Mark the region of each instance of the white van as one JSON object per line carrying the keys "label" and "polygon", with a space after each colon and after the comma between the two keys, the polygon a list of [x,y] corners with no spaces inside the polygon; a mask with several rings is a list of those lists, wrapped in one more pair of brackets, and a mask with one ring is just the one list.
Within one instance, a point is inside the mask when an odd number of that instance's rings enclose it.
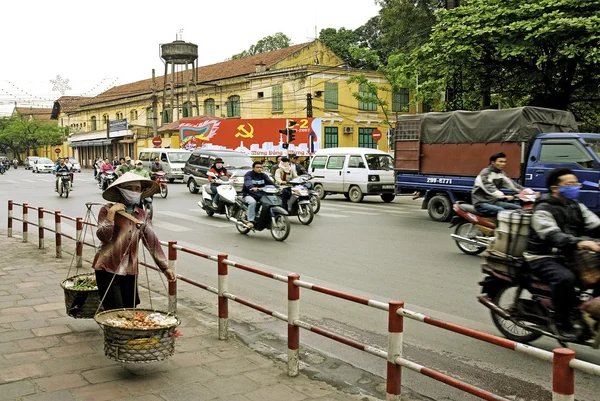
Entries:
{"label": "white van", "polygon": [[348,148],[331,148],[318,150],[312,159],[309,168],[309,172],[313,177],[314,190],[319,194],[320,199],[324,199],[327,194],[342,194],[351,201],[357,203],[362,201],[365,195],[379,195],[384,202],[392,202],[395,197],[395,177],[392,157],[387,153],[378,149],[346,147]]}
{"label": "white van", "polygon": [[144,168],[150,173],[150,164],[154,163],[154,159],[158,157],[169,182],[172,182],[177,179],[179,180],[183,180],[183,169],[187,161],[191,155],[191,151],[183,149],[157,148],[147,148],[139,150],[138,157],[143,163]]}

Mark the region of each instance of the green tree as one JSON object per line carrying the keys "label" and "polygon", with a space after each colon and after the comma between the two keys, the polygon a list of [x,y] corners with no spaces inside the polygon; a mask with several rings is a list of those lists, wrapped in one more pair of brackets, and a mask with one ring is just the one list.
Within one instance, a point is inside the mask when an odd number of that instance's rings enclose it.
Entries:
{"label": "green tree", "polygon": [[378,85],[374,82],[370,82],[364,74],[358,74],[352,75],[346,80],[348,84],[356,83],[364,91],[360,92],[352,92],[353,97],[360,102],[369,103],[374,103],[381,109],[384,114],[385,120],[382,122],[392,129],[394,128],[389,118],[390,115],[389,104],[381,95],[383,93],[389,93],[389,89],[387,87]]}
{"label": "green tree", "polygon": [[15,155],[32,150],[37,153],[37,147],[61,145],[65,137],[65,130],[54,123],[43,122],[35,120],[29,120],[16,117],[2,120],[0,124],[0,149],[10,150]]}
{"label": "green tree", "polygon": [[291,43],[291,39],[283,33],[279,32],[272,35],[268,36],[260,40],[255,44],[250,46],[250,48],[232,56],[231,59],[236,59],[248,56],[271,51],[278,50],[284,48],[289,47]]}
{"label": "green tree", "polygon": [[[430,40],[409,54],[395,54],[388,66],[399,79],[409,80],[408,72],[414,77],[418,74],[420,82],[419,89],[424,98],[436,99],[450,87],[453,98],[466,109],[487,108],[498,102],[508,105],[532,105],[573,111],[580,120],[584,118],[593,124],[600,99],[600,0],[540,0],[533,2],[526,0],[469,0],[456,9],[436,12],[438,19]],[[456,108],[456,101],[452,105],[446,104],[442,107]],[[453,85],[458,79],[460,86]]]}

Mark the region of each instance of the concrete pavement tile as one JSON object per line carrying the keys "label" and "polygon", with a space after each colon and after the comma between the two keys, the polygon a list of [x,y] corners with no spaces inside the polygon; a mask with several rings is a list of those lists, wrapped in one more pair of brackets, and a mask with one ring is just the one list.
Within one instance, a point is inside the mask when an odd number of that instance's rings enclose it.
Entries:
{"label": "concrete pavement tile", "polygon": [[29,320],[42,320],[59,317],[57,311],[47,311],[43,312],[35,312],[31,314],[26,316]]}
{"label": "concrete pavement tile", "polygon": [[34,306],[35,311],[39,312],[57,310],[61,310],[65,308],[65,304],[63,299],[63,302],[48,303],[41,305]]}
{"label": "concrete pavement tile", "polygon": [[94,341],[103,342],[103,335],[102,331],[96,330],[92,331],[84,331],[65,335],[61,337],[61,340],[69,344],[73,344],[83,342]]}
{"label": "concrete pavement tile", "polygon": [[233,395],[225,397],[221,397],[214,400],[215,401],[249,401],[249,399],[243,395],[239,394],[234,394],[236,395]]}
{"label": "concrete pavement tile", "polygon": [[307,396],[295,390],[290,387],[283,384],[277,384],[277,385],[266,387],[260,388],[244,395],[250,400],[253,401],[276,400],[296,401],[303,400],[307,398]]}
{"label": "concrete pavement tile", "polygon": [[58,326],[44,327],[30,330],[34,333],[35,336],[40,336],[38,337],[45,336],[56,335],[68,333],[71,333],[72,329],[69,327],[65,325],[60,325]]}
{"label": "concrete pavement tile", "polygon": [[0,302],[14,301],[18,301],[26,299],[23,296],[16,294],[12,295],[4,295],[0,296]]}
{"label": "concrete pavement tile", "polygon": [[38,337],[16,341],[18,345],[23,351],[32,350],[45,348],[49,348],[57,346],[61,343],[59,338],[55,336],[46,336],[44,337]]}
{"label": "concrete pavement tile", "polygon": [[34,298],[52,296],[57,295],[56,291],[52,290],[38,291],[31,291],[31,289],[21,289],[18,291],[22,291],[21,294],[22,294],[24,298]]}
{"label": "concrete pavement tile", "polygon": [[124,379],[132,377],[132,374],[122,366],[118,365],[114,365],[112,366],[104,367],[96,369],[88,370],[81,373],[84,378],[91,383],[95,384],[100,383]]}
{"label": "concrete pavement tile", "polygon": [[163,391],[158,394],[167,401],[205,401],[217,399],[217,395],[207,388],[199,383],[195,383],[187,386],[184,388],[179,388],[167,391]]}
{"label": "concrete pavement tile", "polygon": [[112,401],[116,399],[128,397],[128,393],[124,389],[113,383],[105,383],[101,384],[93,384],[78,389],[72,390],[72,393],[78,401]]}
{"label": "concrete pavement tile", "polygon": [[62,324],[70,325],[74,323],[75,323],[75,319],[71,317],[57,317],[55,318],[50,318],[48,319],[48,323],[53,326],[58,325],[64,325]]}
{"label": "concrete pavement tile", "polygon": [[48,325],[48,323],[43,320],[39,320],[35,321],[29,320],[31,321],[18,322],[14,322],[12,323],[12,327],[17,330],[32,329],[36,329],[49,326]]}
{"label": "concrete pavement tile", "polygon": [[268,386],[273,385],[278,383],[277,377],[272,370],[262,369],[255,370],[243,373],[243,375],[249,378],[259,384],[263,386]]}
{"label": "concrete pavement tile", "polygon": [[0,343],[0,355],[3,354],[10,353],[14,353],[14,352],[19,350],[18,346],[17,346],[12,342],[6,342],[4,343]]}
{"label": "concrete pavement tile", "polygon": [[216,336],[212,338],[208,337],[196,337],[186,338],[184,333],[184,337],[178,338],[176,342],[176,349],[181,352],[195,351],[197,350],[204,349],[209,347],[218,345],[220,341]]}
{"label": "concrete pavement tile", "polygon": [[0,302],[0,310],[2,310],[6,308],[12,308],[17,307],[19,306],[15,303],[18,301],[3,301],[5,302]]}
{"label": "concrete pavement tile", "polygon": [[[95,352],[89,344],[85,343],[81,343],[77,344],[62,346],[58,346],[48,349],[48,351],[52,356],[57,357],[78,356],[86,354],[94,353]],[[44,336],[40,338],[45,338]]]}
{"label": "concrete pavement tile", "polygon": [[0,368],[0,382],[4,383],[22,380],[25,379],[30,379],[36,377],[46,376],[48,374],[43,367],[38,363],[33,363],[31,364],[24,364],[15,366],[5,367]]}
{"label": "concrete pavement tile", "polygon": [[46,392],[25,397],[20,400],[22,401],[77,401],[74,397],[69,391],[63,390],[64,391]]}
{"label": "concrete pavement tile", "polygon": [[135,376],[139,376],[158,375],[178,368],[170,360],[160,362],[151,364],[131,364],[125,365],[125,368],[131,372]]}
{"label": "concrete pavement tile", "polygon": [[16,314],[26,314],[33,313],[34,311],[35,310],[31,307],[24,306],[22,307],[11,307],[2,309],[1,312],[3,315]]}
{"label": "concrete pavement tile", "polygon": [[262,386],[261,385],[250,379],[244,376],[238,376],[234,378],[226,377],[218,378],[203,384],[217,395],[217,397],[223,398],[235,394],[248,394]]}
{"label": "concrete pavement tile", "polygon": [[48,302],[43,298],[32,298],[26,299],[28,298],[24,298],[19,300],[14,301],[16,306],[32,306],[42,304]]}
{"label": "concrete pavement tile", "polygon": [[324,396],[336,391],[334,388],[326,384],[326,383],[308,379],[303,377],[304,380],[299,380],[297,384],[288,384],[288,386],[297,391],[306,395],[310,397],[319,397]]}
{"label": "concrete pavement tile", "polygon": [[94,366],[86,357],[80,356],[82,357],[77,357],[55,358],[48,360],[42,361],[42,364],[46,370],[54,374],[61,373],[74,372],[78,372],[89,369],[93,368]]}
{"label": "concrete pavement tile", "polygon": [[[101,333],[101,330],[97,323],[92,319],[78,319],[70,318],[71,322],[70,326],[72,327],[74,332],[80,332],[97,331]],[[64,309],[64,303],[63,306]]]}
{"label": "concrete pavement tile", "polygon": [[114,381],[113,383],[117,384],[126,389],[131,394],[137,396],[142,394],[159,392],[163,390],[179,387],[177,383],[172,382],[161,374],[156,375],[142,376],[137,376],[126,379]]}
{"label": "concrete pavement tile", "polygon": [[247,355],[244,355],[244,358],[251,361],[261,368],[267,367],[271,367],[275,365],[274,361],[271,360],[266,357],[259,354],[255,352],[252,353]]}
{"label": "concrete pavement tile", "polygon": [[22,381],[0,385],[0,400],[13,400],[23,396],[36,393],[35,386],[31,381],[27,380]]}
{"label": "concrete pavement tile", "polygon": [[44,350],[40,350],[38,351],[34,351],[20,352],[9,354],[3,356],[11,363],[32,363],[39,362],[50,359],[52,357]]}
{"label": "concrete pavement tile", "polygon": [[[26,277],[21,277],[21,283],[17,283],[15,284],[16,288],[22,289],[25,288],[33,288],[42,287],[46,285],[46,284],[40,281],[35,281],[37,280],[36,278]],[[28,281],[29,279],[33,279],[32,281]]]}
{"label": "concrete pavement tile", "polygon": [[253,354],[253,351],[246,347],[232,341],[227,341],[224,345],[222,341],[218,347],[208,347],[206,350],[224,359],[227,358],[241,357],[247,355]]}
{"label": "concrete pavement tile", "polygon": [[196,367],[181,368],[172,370],[166,373],[166,377],[170,380],[178,385],[191,383],[198,382],[204,384],[214,379],[216,375],[204,367],[200,366],[194,366]]}
{"label": "concrete pavement tile", "polygon": [[88,385],[88,382],[79,374],[63,374],[61,375],[55,375],[48,377],[41,378],[33,380],[38,387],[44,391],[50,392],[55,391],[69,389]]}
{"label": "concrete pavement tile", "polygon": [[4,342],[13,341],[21,339],[25,339],[34,337],[33,333],[29,330],[18,330],[14,331],[10,331],[2,333],[0,333],[0,342]]}
{"label": "concrete pavement tile", "polygon": [[9,323],[23,321],[28,320],[28,316],[18,315],[7,315],[5,316],[0,316],[0,324],[5,323]]}
{"label": "concrete pavement tile", "polygon": [[45,297],[44,299],[48,302],[53,302],[51,303],[58,302],[62,302],[64,306],[64,300],[65,296],[63,295],[54,295],[56,296]]}
{"label": "concrete pavement tile", "polygon": [[143,396],[135,397],[129,397],[117,400],[113,400],[116,401],[164,401],[164,399],[156,395],[141,395]]}
{"label": "concrete pavement tile", "polygon": [[210,362],[215,361],[220,359],[219,357],[209,352],[205,351],[197,351],[193,352],[179,352],[175,354],[170,360],[181,367],[188,367],[200,365]]}
{"label": "concrete pavement tile", "polygon": [[250,361],[239,358],[230,358],[208,363],[204,365],[220,376],[230,376],[237,375],[240,373],[258,369],[257,365]]}
{"label": "concrete pavement tile", "polygon": [[104,352],[98,352],[94,354],[90,354],[85,357],[88,360],[92,367],[104,367],[108,366],[119,365],[120,363],[112,360],[105,357]]}

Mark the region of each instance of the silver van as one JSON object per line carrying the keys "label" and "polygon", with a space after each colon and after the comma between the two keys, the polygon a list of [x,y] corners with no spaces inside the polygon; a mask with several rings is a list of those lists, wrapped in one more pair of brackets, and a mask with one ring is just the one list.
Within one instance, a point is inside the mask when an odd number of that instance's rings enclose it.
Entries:
{"label": "silver van", "polygon": [[395,198],[395,177],[392,157],[387,153],[381,150],[366,148],[348,148],[335,148],[321,149],[316,152],[310,163],[309,170],[315,190],[319,195],[320,199],[324,199],[327,194],[342,194],[349,200],[356,203],[362,202],[364,195],[379,195],[384,202],[392,202]]}
{"label": "silver van", "polygon": [[139,151],[137,158],[143,162],[144,169],[150,172],[150,165],[154,163],[154,159],[158,157],[169,182],[173,182],[175,180],[184,180],[183,169],[191,155],[191,151],[183,149],[157,148],[146,148]]}

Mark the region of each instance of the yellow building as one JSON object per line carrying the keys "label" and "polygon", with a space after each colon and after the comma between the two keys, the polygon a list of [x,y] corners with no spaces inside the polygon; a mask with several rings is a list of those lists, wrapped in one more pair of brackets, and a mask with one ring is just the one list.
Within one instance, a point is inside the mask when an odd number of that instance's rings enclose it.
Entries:
{"label": "yellow building", "polygon": [[[351,75],[363,74],[371,81],[389,90],[379,90],[378,97],[388,102],[389,120],[395,121],[395,114],[409,111],[409,94],[407,90],[392,94],[389,85],[382,75],[374,71],[356,70],[345,67],[342,60],[319,41],[314,41],[282,49],[197,68],[198,83],[197,88],[198,106],[194,105],[196,94],[186,90],[190,85],[193,70],[176,72],[175,79],[174,104],[163,104],[163,76],[114,87],[95,97],[87,99],[66,114],[71,132],[69,142],[83,166],[89,166],[94,156],[135,156],[138,149],[152,146],[154,114],[152,105],[155,98],[157,131],[162,140],[162,147],[179,147],[178,120],[185,117],[204,115],[225,118],[294,118],[307,117],[312,108],[312,116],[322,118],[323,147],[354,146],[378,148],[385,151],[389,150],[386,135],[388,128],[383,110],[374,103],[357,101],[352,94],[363,90],[357,85],[346,82]],[[372,139],[371,131],[378,128],[384,135],[378,142]],[[122,125],[107,133],[111,122]],[[171,96],[169,91],[164,98],[170,102]]]}

